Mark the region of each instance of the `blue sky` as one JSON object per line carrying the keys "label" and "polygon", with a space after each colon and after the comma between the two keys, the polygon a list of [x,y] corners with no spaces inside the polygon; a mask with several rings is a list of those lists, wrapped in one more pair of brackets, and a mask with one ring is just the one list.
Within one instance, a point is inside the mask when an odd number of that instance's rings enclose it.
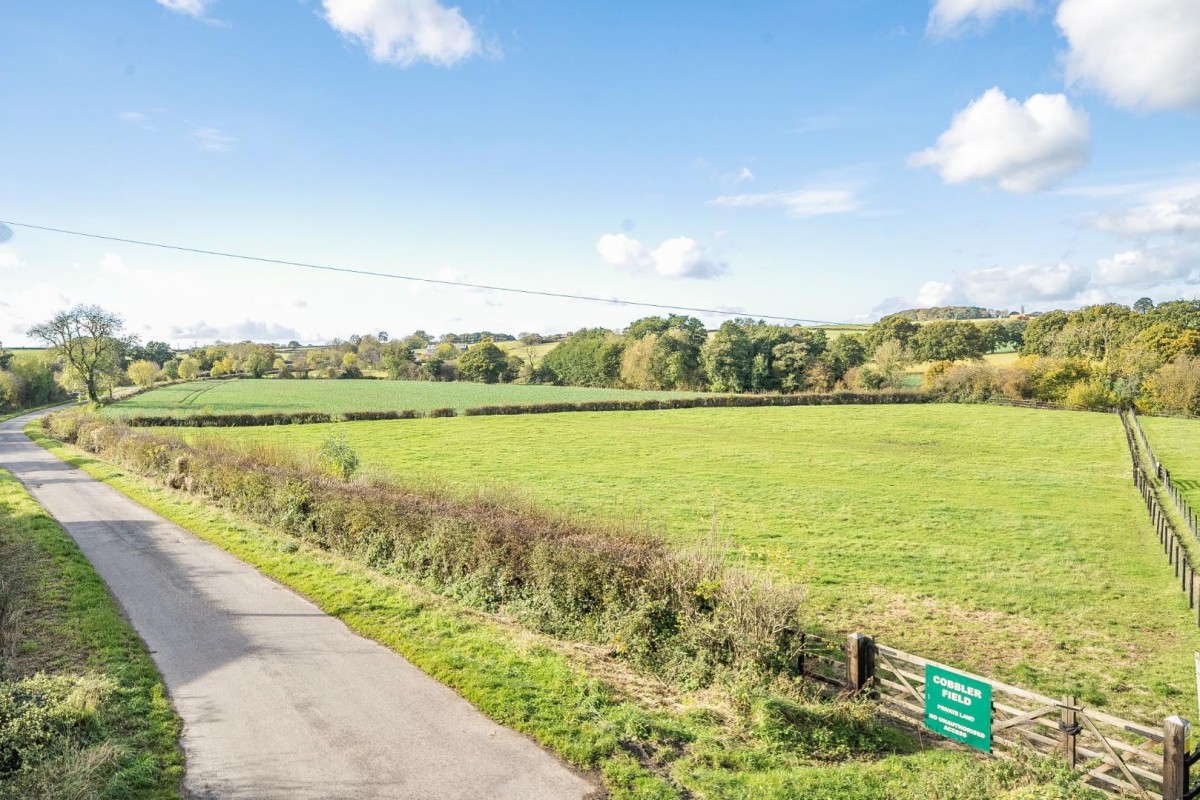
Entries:
{"label": "blue sky", "polygon": [[[255,4],[241,0],[141,0],[22,3],[0,2],[5,59],[0,71],[0,219],[173,244],[428,277],[821,320],[862,320],[902,306],[948,302],[1031,309],[1200,294],[1200,7],[1195,0],[813,0],[773,3],[558,3],[515,0],[317,0]],[[17,346],[27,326],[75,302],[96,302],[124,313],[136,334],[183,343],[223,338],[320,340],[368,330],[569,330],[588,325],[620,326],[646,312],[634,308],[317,273],[14,228],[0,248],[0,341]]]}

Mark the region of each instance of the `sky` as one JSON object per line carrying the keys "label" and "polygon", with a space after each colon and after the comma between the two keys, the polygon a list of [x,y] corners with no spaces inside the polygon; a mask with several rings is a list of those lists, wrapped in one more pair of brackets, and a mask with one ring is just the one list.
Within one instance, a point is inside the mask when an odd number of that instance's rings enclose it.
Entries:
{"label": "sky", "polygon": [[[131,0],[0,0],[0,221],[0,342],[27,346],[27,328],[76,303],[96,303],[123,315],[132,334],[182,345],[219,339],[317,342],[372,331],[566,331],[598,325],[619,328],[651,309],[303,269],[39,231],[25,224],[216,251],[425,278],[805,320],[858,322],[906,307],[956,303],[1028,311],[1101,302],[1200,296],[1200,0],[794,0],[790,2],[550,2],[546,0]],[[713,328],[724,317],[699,314]]]}

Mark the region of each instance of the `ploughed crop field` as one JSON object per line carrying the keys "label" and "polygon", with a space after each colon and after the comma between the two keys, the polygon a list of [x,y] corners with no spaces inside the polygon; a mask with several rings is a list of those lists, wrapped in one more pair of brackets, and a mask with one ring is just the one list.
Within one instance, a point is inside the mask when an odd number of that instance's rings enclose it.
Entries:
{"label": "ploughed crop field", "polygon": [[691,396],[696,393],[664,392],[551,386],[450,382],[359,380],[320,380],[232,379],[182,383],[158,388],[106,407],[104,414],[120,417],[205,414],[315,411],[335,414],[360,411],[455,409],[489,405],[577,402],[617,399],[629,400]]}
{"label": "ploughed crop field", "polygon": [[673,410],[458,418],[191,431],[181,434],[315,451],[333,432],[344,433],[369,472],[384,473],[403,483],[435,484],[451,492],[509,493],[546,510],[601,522],[639,525],[684,547],[723,542],[733,560],[805,583],[813,626],[838,635],[858,630],[903,649],[1049,694],[1077,694],[1083,703],[1148,718],[1195,707],[1193,651],[1200,650],[1200,635],[1128,477],[1128,456],[1121,426],[1115,415],[980,406],[928,405]]}

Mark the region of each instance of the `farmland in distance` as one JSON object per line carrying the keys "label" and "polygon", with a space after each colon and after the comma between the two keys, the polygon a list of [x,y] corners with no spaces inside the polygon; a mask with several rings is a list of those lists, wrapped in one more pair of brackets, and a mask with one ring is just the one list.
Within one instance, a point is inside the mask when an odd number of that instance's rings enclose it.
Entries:
{"label": "farmland in distance", "polygon": [[453,408],[460,411],[468,407],[509,404],[568,403],[615,399],[630,400],[692,396],[696,393],[527,385],[450,382],[361,380],[261,380],[232,379],[182,383],[161,387],[106,407],[104,414],[125,418],[142,415],[184,416],[203,413],[243,413],[316,411],[334,414],[359,411],[414,410],[426,411],[436,408]]}

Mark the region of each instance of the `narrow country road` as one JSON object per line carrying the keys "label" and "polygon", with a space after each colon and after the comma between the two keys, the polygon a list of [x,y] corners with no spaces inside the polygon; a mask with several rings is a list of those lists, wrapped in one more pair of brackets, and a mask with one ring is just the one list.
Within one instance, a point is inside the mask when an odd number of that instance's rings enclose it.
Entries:
{"label": "narrow country road", "polygon": [[32,416],[0,423],[0,466],[12,472],[77,541],[150,649],[184,724],[182,743],[187,761],[185,795],[196,800],[377,798],[522,800],[584,798],[596,789],[529,740],[490,721],[460,697],[381,645],[360,637],[304,599],[230,555],[160,517],[32,443],[20,430]]}

